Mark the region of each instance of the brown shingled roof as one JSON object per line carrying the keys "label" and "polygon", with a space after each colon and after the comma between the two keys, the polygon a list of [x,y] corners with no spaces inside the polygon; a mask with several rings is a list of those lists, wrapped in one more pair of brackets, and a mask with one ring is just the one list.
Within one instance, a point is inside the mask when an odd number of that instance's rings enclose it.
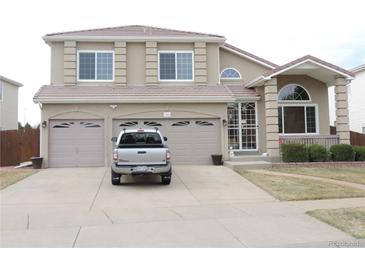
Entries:
{"label": "brown shingled roof", "polygon": [[127,36],[131,37],[136,36],[147,36],[152,37],[156,36],[158,37],[162,36],[171,37],[183,37],[187,36],[192,37],[208,37],[225,38],[222,36],[213,34],[185,31],[171,29],[140,25],[129,25],[123,26],[104,28],[82,30],[74,31],[60,32],[47,34],[46,37],[53,36],[60,36],[64,35],[71,36]]}
{"label": "brown shingled roof", "polygon": [[34,102],[49,103],[53,103],[58,101],[67,102],[101,102],[115,103],[140,102],[225,102],[234,101],[238,94],[240,98],[246,96],[251,98],[260,96],[253,90],[249,90],[241,86],[232,88],[232,86],[218,85],[199,86],[197,85],[182,85],[150,86],[132,86],[120,87],[111,85],[109,86],[61,86],[47,85],[41,87],[33,98]]}
{"label": "brown shingled roof", "polygon": [[270,76],[285,69],[300,63],[307,60],[311,60],[324,66],[328,67],[332,69],[350,76],[355,77],[355,75],[351,72],[333,64],[327,62],[316,57],[310,55],[306,55],[302,57],[292,61],[288,63],[278,67],[263,74],[263,76]]}

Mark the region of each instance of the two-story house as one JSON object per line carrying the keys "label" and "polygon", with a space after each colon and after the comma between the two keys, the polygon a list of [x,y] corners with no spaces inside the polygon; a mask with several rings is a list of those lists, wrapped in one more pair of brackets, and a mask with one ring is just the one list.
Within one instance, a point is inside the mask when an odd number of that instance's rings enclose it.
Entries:
{"label": "two-story house", "polygon": [[168,139],[174,163],[189,164],[210,164],[212,154],[222,154],[226,160],[233,155],[258,154],[265,153],[273,159],[278,159],[280,137],[320,137],[329,135],[329,118],[327,86],[335,85],[338,121],[337,130],[340,142],[349,143],[347,96],[347,82],[353,78],[353,73],[311,56],[306,56],[285,65],[280,66],[226,43],[224,36],[142,26],[118,27],[48,34],[42,38],[51,48],[51,83],[40,88],[33,101],[41,105],[41,156],[45,157],[45,167],[88,166],[109,165],[113,143],[109,140],[124,128],[139,127],[158,127]]}
{"label": "two-story house", "polygon": [[18,129],[18,91],[19,87],[22,87],[22,84],[20,83],[0,75],[0,130],[14,130]]}

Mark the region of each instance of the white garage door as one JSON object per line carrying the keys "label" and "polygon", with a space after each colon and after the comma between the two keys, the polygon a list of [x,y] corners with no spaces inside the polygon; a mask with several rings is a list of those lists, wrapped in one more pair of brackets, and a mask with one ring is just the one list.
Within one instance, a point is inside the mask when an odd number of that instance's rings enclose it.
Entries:
{"label": "white garage door", "polygon": [[49,167],[71,167],[94,166],[104,166],[104,126],[102,120],[51,120],[50,123],[49,148]]}
{"label": "white garage door", "polygon": [[149,119],[145,119],[143,120],[113,120],[113,136],[118,136],[119,132],[124,128],[128,129],[135,128],[158,127],[162,134],[168,138],[168,145],[172,155],[173,163],[182,164],[212,164],[211,155],[214,154],[221,154],[220,143],[220,126],[219,119],[171,119],[167,120]]}

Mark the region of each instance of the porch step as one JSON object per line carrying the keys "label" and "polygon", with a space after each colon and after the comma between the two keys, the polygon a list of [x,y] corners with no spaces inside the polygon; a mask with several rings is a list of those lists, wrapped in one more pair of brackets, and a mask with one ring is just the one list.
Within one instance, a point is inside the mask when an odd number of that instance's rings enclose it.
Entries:
{"label": "porch step", "polygon": [[269,157],[260,155],[238,155],[233,157],[228,161],[237,162],[248,162],[261,161],[270,162],[270,161]]}
{"label": "porch step", "polygon": [[224,161],[224,166],[233,169],[236,167],[238,167],[246,169],[259,169],[270,168],[272,167],[272,163],[267,161],[228,161]]}

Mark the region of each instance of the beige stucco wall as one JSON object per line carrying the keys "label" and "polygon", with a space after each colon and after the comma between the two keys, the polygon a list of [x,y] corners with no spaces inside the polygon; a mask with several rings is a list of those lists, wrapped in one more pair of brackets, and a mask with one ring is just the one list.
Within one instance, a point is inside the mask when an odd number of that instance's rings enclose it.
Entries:
{"label": "beige stucco wall", "polygon": [[[146,118],[163,119],[163,112],[167,111],[171,112],[171,118],[212,118],[227,119],[227,113],[226,104],[222,103],[198,103],[180,104],[176,103],[172,104],[164,104],[124,104],[118,105],[116,109],[109,108],[109,104],[43,104],[42,113],[42,121],[47,121],[49,126],[49,119],[100,119],[104,120],[105,130],[105,165],[110,164],[110,153],[112,149],[111,136],[112,138],[112,119],[133,119]],[[41,154],[45,161],[45,168],[48,164],[48,142],[49,130],[47,125],[47,128],[41,128]],[[227,137],[227,129],[221,125],[221,151],[225,158],[228,158]]]}
{"label": "beige stucco wall", "polygon": [[51,50],[51,84],[53,84],[58,85],[63,84],[64,78],[63,72],[64,66],[63,64],[64,60],[64,43],[62,42],[54,42],[50,44]]}
{"label": "beige stucco wall", "polygon": [[[268,68],[222,48],[216,43],[206,43],[206,49],[207,59],[206,63],[207,67],[207,84],[216,84],[220,82],[220,73],[224,68],[233,67],[239,70],[242,76],[241,80],[232,81],[222,80],[222,83],[245,83],[255,78],[268,70]],[[126,49],[127,55],[127,85],[144,85],[146,82],[145,74],[146,58],[145,43],[127,43]],[[51,84],[63,84],[64,78],[64,67],[64,42],[54,42],[50,43],[51,49]],[[76,42],[76,50],[114,50],[114,43],[110,42]],[[194,51],[194,43],[157,43],[157,51],[168,50],[189,50]],[[91,83],[94,85],[104,84],[101,82],[78,82],[79,85],[88,85]],[[171,84],[171,82],[162,82],[159,84]],[[113,84],[109,82],[105,84]]]}
{"label": "beige stucco wall", "polygon": [[0,85],[2,85],[2,100],[0,100],[0,130],[7,130],[18,129],[18,87],[15,86],[9,83],[4,81],[0,81]]}
{"label": "beige stucco wall", "polygon": [[269,70],[269,69],[246,58],[240,56],[224,49],[220,47],[219,53],[220,51],[220,66],[219,73],[226,68],[233,68],[237,69],[240,73],[242,79],[238,80],[221,80],[222,83],[245,83],[252,80],[261,75],[265,72]]}
{"label": "beige stucco wall", "polygon": [[130,85],[141,85],[145,83],[145,43],[127,43],[127,84]]}
{"label": "beige stucco wall", "polygon": [[194,44],[192,43],[159,43],[158,42],[157,47],[159,51],[166,50],[182,50],[193,51],[194,49]]}
{"label": "beige stucco wall", "polygon": [[216,43],[207,43],[207,77],[208,83],[209,85],[213,85],[219,83],[220,70],[219,65],[220,60],[219,55],[219,45]]}

